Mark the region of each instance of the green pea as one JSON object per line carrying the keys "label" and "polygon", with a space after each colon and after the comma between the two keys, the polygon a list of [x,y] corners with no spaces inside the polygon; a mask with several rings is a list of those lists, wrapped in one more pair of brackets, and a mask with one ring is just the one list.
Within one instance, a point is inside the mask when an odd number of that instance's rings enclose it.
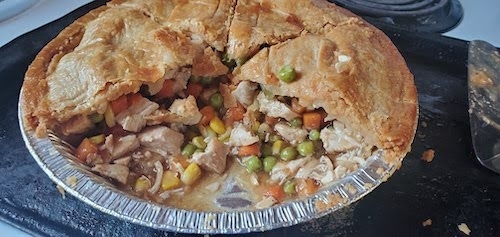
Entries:
{"label": "green pea", "polygon": [[193,145],[197,147],[197,148],[204,149],[205,149],[207,145],[205,141],[204,142],[204,137],[202,136],[197,136],[192,139],[192,141]]}
{"label": "green pea", "polygon": [[283,186],[283,189],[286,194],[292,194],[296,192],[295,186],[296,186],[295,182],[290,180],[288,181],[286,181]]}
{"label": "green pea", "polygon": [[290,121],[290,125],[293,127],[298,128],[302,127],[303,122],[301,118],[297,117],[298,118],[294,118]]}
{"label": "green pea", "polygon": [[320,136],[320,132],[318,130],[314,129],[310,131],[309,134],[309,138],[311,141],[315,141],[319,140]]}
{"label": "green pea", "polygon": [[95,123],[99,123],[100,122],[104,119],[104,115],[102,114],[96,113],[92,113],[94,114],[89,115],[89,120],[90,118],[91,122],[95,124]]}
{"label": "green pea", "polygon": [[191,143],[188,143],[182,150],[181,154],[186,157],[191,157],[194,153],[197,148],[196,146]]}
{"label": "green pea", "polygon": [[212,106],[217,109],[221,108],[223,104],[223,96],[219,93],[218,92],[213,94],[209,97],[209,101]]}
{"label": "green pea", "polygon": [[297,150],[293,147],[287,147],[282,150],[281,150],[280,154],[280,158],[285,161],[289,161],[295,159],[297,155]]}
{"label": "green pea", "polygon": [[302,156],[306,156],[310,155],[314,153],[314,145],[312,141],[304,141],[297,145],[297,149],[298,153]]}
{"label": "green pea", "polygon": [[294,68],[290,65],[284,65],[278,72],[278,78],[284,82],[289,83],[295,80],[296,76],[296,73]]}
{"label": "green pea", "polygon": [[263,157],[270,156],[272,155],[272,146],[269,144],[266,143],[261,146],[261,153]]}
{"label": "green pea", "polygon": [[273,156],[266,156],[263,160],[264,171],[268,173],[271,172],[271,171],[276,164],[277,162],[277,158]]}
{"label": "green pea", "polygon": [[262,170],[262,161],[258,158],[260,157],[254,156],[250,156],[245,162],[246,169],[250,172],[255,172],[260,170],[261,168]]}
{"label": "green pea", "polygon": [[199,80],[200,83],[204,85],[208,85],[213,83],[212,82],[214,81],[214,78],[210,77],[201,77]]}

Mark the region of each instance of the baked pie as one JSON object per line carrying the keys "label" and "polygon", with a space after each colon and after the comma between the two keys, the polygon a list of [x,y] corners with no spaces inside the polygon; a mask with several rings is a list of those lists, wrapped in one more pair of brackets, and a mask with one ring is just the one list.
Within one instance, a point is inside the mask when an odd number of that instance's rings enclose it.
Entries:
{"label": "baked pie", "polygon": [[329,2],[320,0],[195,0],[113,0],[76,20],[43,48],[28,68],[22,90],[21,104],[25,126],[40,138],[52,133],[74,145],[74,158],[121,188],[143,198],[181,208],[201,210],[217,210],[221,208],[265,208],[280,202],[311,195],[363,166],[369,157],[379,153],[387,163],[398,166],[410,148],[415,132],[418,113],[417,96],[413,78],[404,60],[387,36],[357,16]]}

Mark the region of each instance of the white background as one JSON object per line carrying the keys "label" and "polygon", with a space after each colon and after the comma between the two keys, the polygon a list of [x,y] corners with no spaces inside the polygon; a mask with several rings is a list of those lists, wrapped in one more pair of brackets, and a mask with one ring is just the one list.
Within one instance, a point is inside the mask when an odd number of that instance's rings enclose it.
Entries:
{"label": "white background", "polygon": [[[464,9],[464,17],[459,26],[451,31],[444,34],[444,35],[466,40],[472,40],[479,39],[487,41],[500,48],[500,0],[460,0]],[[13,18],[0,22],[0,47],[14,39],[18,36],[63,16],[74,9],[91,1],[89,0],[38,0],[37,4],[19,15]],[[29,235],[0,221],[0,236],[21,237],[25,237]],[[0,14],[2,9],[2,5],[10,1],[12,2],[20,0],[5,0],[0,3]]]}

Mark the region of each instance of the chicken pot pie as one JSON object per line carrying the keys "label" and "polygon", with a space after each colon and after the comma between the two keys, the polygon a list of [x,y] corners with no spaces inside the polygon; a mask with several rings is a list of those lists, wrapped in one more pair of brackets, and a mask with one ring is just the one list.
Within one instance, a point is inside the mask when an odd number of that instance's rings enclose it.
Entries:
{"label": "chicken pot pie", "polygon": [[146,199],[182,208],[202,210],[214,210],[222,208],[265,208],[287,200],[309,196],[362,167],[368,158],[380,153],[385,162],[399,167],[404,156],[409,150],[415,133],[417,117],[417,97],[413,77],[400,54],[387,36],[355,15],[326,1],[316,0],[273,1],[267,0],[199,0],[195,1],[127,0],[114,0],[78,19],[42,49],[28,69],[23,86],[21,102],[24,124],[40,138],[52,133],[74,145],[74,158],[96,173],[109,179],[121,188]]}

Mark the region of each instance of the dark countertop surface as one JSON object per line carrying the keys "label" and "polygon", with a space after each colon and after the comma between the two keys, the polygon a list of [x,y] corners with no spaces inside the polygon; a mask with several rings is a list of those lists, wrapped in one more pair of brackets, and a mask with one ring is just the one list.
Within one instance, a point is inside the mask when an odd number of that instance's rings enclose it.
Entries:
{"label": "dark countertop surface", "polygon": [[[470,236],[500,236],[500,176],[482,167],[474,157],[470,137],[467,109],[467,42],[428,34],[402,31],[391,28],[383,28],[402,52],[415,76],[415,80],[419,94],[420,115],[418,128],[412,151],[405,158],[402,166],[391,178],[365,197],[348,207],[319,219],[289,227],[258,233],[244,234],[240,236],[465,236],[456,225],[466,223],[472,232]],[[17,118],[18,98],[25,71],[37,52],[64,27],[90,9],[100,5],[104,1],[95,1],[56,21],[27,34],[0,48],[0,124],[0,174],[0,219],[37,236],[193,236],[189,234],[180,234],[157,230],[123,221],[94,209],[72,196],[62,197],[55,185],[38,166],[26,148],[22,139]],[[426,149],[435,149],[435,159],[429,163],[420,159]],[[423,227],[422,222],[432,219],[432,225]]]}

